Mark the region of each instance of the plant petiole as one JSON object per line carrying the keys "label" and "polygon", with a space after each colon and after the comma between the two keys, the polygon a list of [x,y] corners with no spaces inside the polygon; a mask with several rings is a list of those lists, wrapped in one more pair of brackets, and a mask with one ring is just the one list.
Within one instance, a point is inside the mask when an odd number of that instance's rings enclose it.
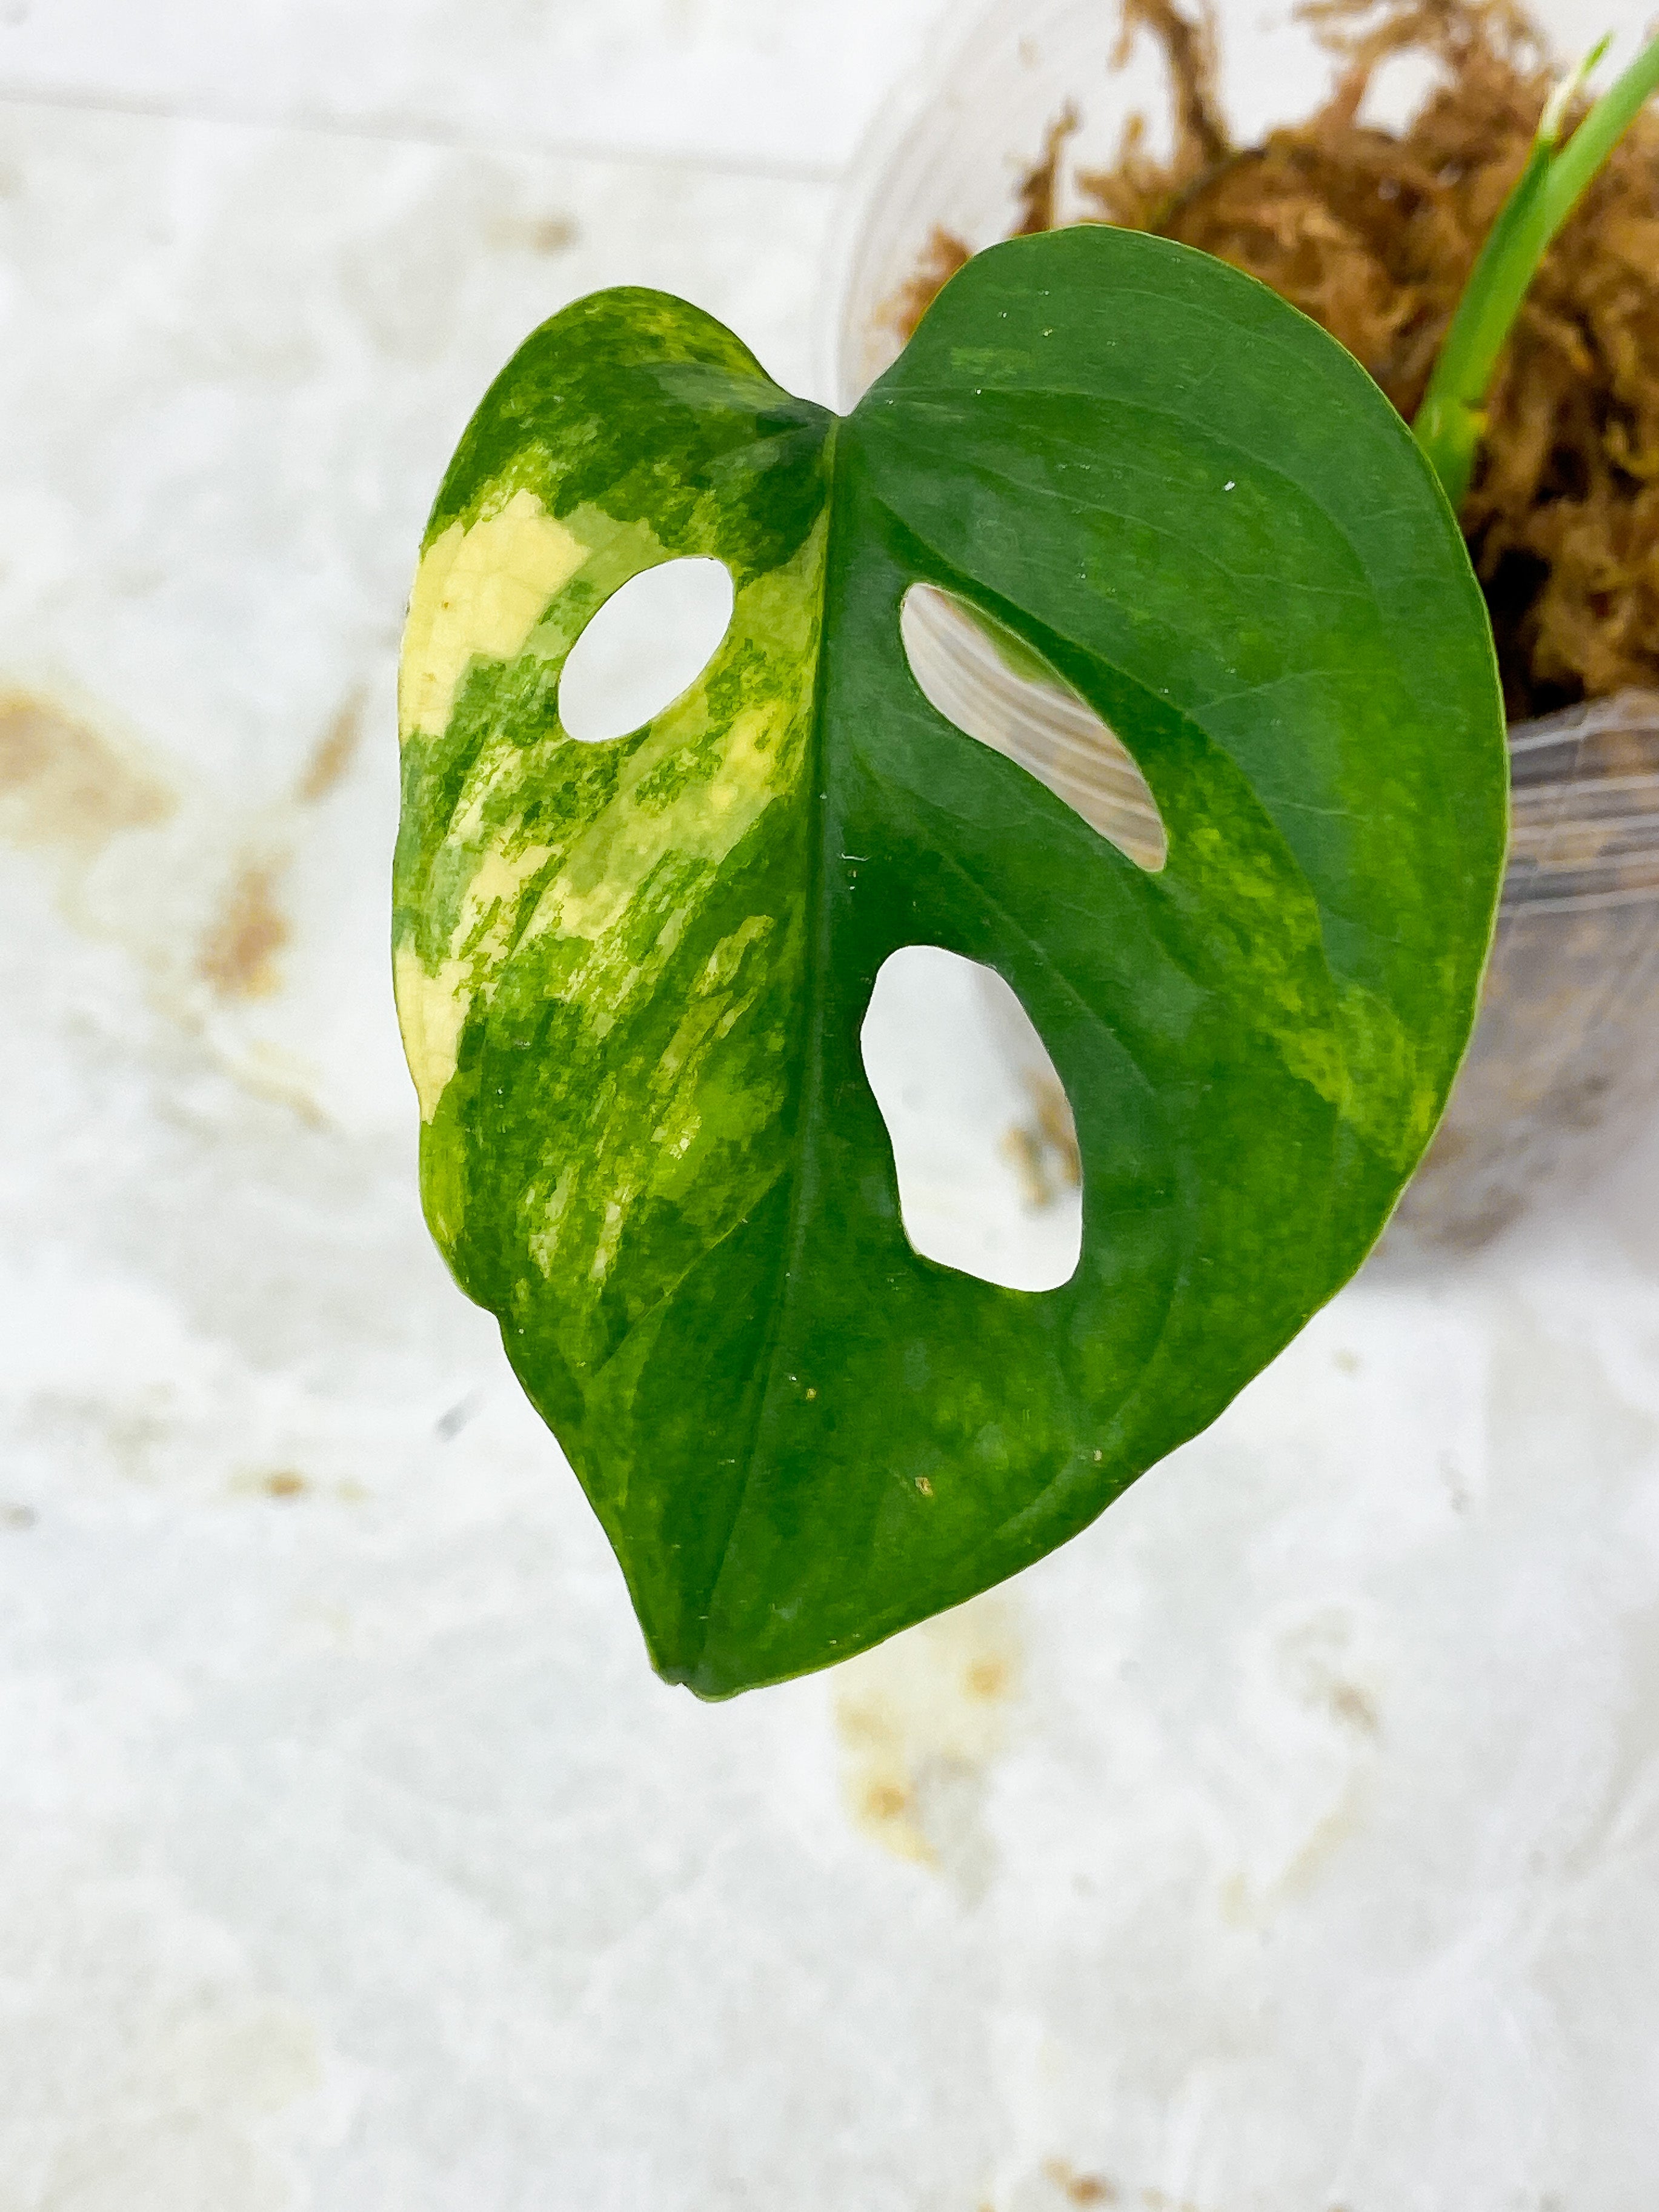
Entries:
{"label": "plant petiole", "polygon": [[1562,131],[1573,100],[1611,42],[1604,37],[1558,88],[1545,107],[1526,167],[1487,236],[1465,288],[1413,426],[1413,434],[1455,509],[1467,493],[1485,425],[1484,405],[1498,362],[1543,255],[1647,100],[1659,87],[1659,38],[1650,44],[1562,143]]}

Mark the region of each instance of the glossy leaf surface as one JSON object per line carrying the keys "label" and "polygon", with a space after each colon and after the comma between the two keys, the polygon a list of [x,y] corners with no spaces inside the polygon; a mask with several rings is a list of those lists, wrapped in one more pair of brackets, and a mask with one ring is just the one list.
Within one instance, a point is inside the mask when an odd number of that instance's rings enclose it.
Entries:
{"label": "glossy leaf surface", "polygon": [[[1467,1038],[1502,864],[1505,786],[1501,714],[1485,614],[1455,524],[1403,425],[1339,346],[1250,279],[1167,241],[1097,228],[1017,241],[977,258],[945,289],[902,357],[844,422],[783,393],[724,328],[669,297],[622,290],[579,301],[533,335],[489,393],[452,464],[428,528],[405,641],[395,958],[400,1014],[422,1105],[423,1193],[432,1229],[465,1289],[499,1316],[514,1367],[566,1449],[617,1551],[658,1668],[715,1696],[823,1665],[1000,1580],[1076,1532],[1143,1469],[1211,1420],[1358,1265],[1431,1133]],[[1039,1027],[1073,1099],[1085,1167],[1084,1252],[1069,1283],[1039,1295],[998,1288],[919,1258],[902,1230],[890,1146],[860,1061],[860,1028],[882,961],[911,943],[941,945],[1005,975]],[[1122,736],[1153,790],[1170,838],[1166,867],[1143,872],[1018,766],[961,734],[922,699],[901,649],[898,612],[918,580],[976,605],[1037,653]],[[558,721],[559,668],[593,611],[644,567],[690,554],[721,559],[736,585],[732,627],[696,684],[647,726],[605,745],[579,746]]]}

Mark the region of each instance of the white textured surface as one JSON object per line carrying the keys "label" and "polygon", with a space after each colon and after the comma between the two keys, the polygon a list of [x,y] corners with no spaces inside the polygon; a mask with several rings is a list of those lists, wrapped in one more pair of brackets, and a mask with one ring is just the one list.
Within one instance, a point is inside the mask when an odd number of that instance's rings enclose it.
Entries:
{"label": "white textured surface", "polygon": [[[787,382],[811,379],[817,269],[834,194],[809,179],[13,106],[0,127],[0,939],[6,950],[0,1128],[0,2212],[1063,2212],[1071,2203],[1207,2212],[1651,2212],[1659,2167],[1659,1147],[1462,1270],[1370,1279],[1345,1297],[1222,1423],[1032,1575],[831,1676],[708,1710],[651,1679],[615,1571],[575,1487],[427,1243],[413,1195],[414,1113],[386,1006],[383,903],[395,795],[387,687],[412,543],[443,459],[483,383],[531,322],[575,292],[611,280],[668,283],[731,319]],[[374,118],[428,96],[463,137],[536,40],[600,57],[572,104],[603,106],[606,74],[666,86],[745,38],[790,88],[792,154],[831,160],[892,58],[851,15],[795,7],[412,9]],[[202,107],[359,99],[346,62],[384,19],[372,8],[165,10],[38,3],[4,33],[0,89],[52,81]],[[981,1086],[940,1153],[988,1158],[988,1235],[1018,1227]],[[743,162],[775,142],[697,139]]]}
{"label": "white textured surface", "polygon": [[109,103],[259,121],[322,123],[395,137],[424,137],[772,167],[825,174],[846,161],[894,78],[924,52],[939,6],[932,0],[173,0],[161,10],[100,0],[6,0],[0,7],[0,86],[33,98]]}

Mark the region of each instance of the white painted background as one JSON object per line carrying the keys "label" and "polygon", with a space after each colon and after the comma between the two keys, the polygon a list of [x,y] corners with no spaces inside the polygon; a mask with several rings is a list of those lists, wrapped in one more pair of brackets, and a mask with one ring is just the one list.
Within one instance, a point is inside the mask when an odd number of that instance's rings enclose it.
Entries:
{"label": "white painted background", "polygon": [[[888,87],[929,45],[926,0],[10,0],[0,15],[0,2212],[1652,2212],[1659,2180],[1659,1148],[1461,1268],[1362,1282],[1221,1422],[1066,1551],[1000,1594],[836,1674],[709,1710],[649,1676],[614,1568],[572,1480],[426,1242],[413,1194],[414,1115],[387,1003],[384,878],[396,805],[390,679],[414,542],[442,463],[483,384],[532,323],[579,291],[619,280],[673,287],[732,322],[786,382],[820,389],[823,258],[849,154]],[[990,1242],[1042,1235],[995,1144],[1009,1097],[950,1079],[963,1013],[941,1000],[907,1112],[934,1133],[941,1212],[964,1208]]]}

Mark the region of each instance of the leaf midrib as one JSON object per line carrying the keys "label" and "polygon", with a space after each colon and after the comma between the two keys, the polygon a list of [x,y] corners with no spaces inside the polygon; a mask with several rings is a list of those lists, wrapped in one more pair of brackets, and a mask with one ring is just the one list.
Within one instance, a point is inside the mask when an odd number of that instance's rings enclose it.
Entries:
{"label": "leaf midrib", "polygon": [[827,781],[823,770],[826,736],[823,697],[830,658],[832,583],[842,528],[842,417],[830,416],[824,444],[827,526],[820,580],[820,625],[813,678],[805,775],[817,817],[809,841],[811,873],[807,887],[810,935],[806,978],[807,1006],[803,1031],[805,1066],[797,1125],[792,1146],[787,1218],[771,1316],[757,1365],[763,1378],[749,1441],[713,1577],[709,1582],[695,1652],[688,1652],[687,1680],[696,1682],[708,1651],[717,1599],[732,1559],[732,1542],[754,1475],[764,1459],[779,1399],[779,1346],[793,1316],[808,1218],[807,1194],[816,1187],[817,1149],[815,1135],[823,1079],[824,981],[830,966],[828,897],[824,896]]}

